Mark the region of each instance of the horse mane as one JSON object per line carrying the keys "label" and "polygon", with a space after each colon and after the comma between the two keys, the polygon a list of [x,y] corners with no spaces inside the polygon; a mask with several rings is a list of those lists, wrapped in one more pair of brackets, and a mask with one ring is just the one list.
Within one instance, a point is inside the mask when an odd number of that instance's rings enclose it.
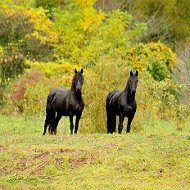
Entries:
{"label": "horse mane", "polygon": [[76,74],[75,74],[72,80],[71,89],[71,91],[75,91],[75,87],[76,89],[75,84]]}

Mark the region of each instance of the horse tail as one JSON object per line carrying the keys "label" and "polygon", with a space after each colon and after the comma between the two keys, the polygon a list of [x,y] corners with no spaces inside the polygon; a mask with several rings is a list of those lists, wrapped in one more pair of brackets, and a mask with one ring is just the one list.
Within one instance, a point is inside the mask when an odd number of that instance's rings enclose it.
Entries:
{"label": "horse tail", "polygon": [[53,98],[52,94],[49,94],[47,98],[46,111],[46,117],[47,115],[49,119],[54,119],[55,115],[53,108]]}
{"label": "horse tail", "polygon": [[111,99],[110,93],[107,97],[106,102],[106,107],[107,121],[107,133],[111,133],[115,132],[116,124],[116,116],[112,111],[110,105],[110,97]]}
{"label": "horse tail", "polygon": [[52,94],[49,94],[47,98],[46,111],[47,113],[47,111],[52,109],[52,106],[53,98]]}
{"label": "horse tail", "polygon": [[53,109],[53,105],[52,107],[53,103],[53,95],[51,91],[48,95],[47,99],[46,108],[46,117],[44,127],[44,132],[43,134],[45,135],[47,127],[49,126],[49,130],[48,128],[49,134],[50,132],[52,127],[55,120],[55,111]]}

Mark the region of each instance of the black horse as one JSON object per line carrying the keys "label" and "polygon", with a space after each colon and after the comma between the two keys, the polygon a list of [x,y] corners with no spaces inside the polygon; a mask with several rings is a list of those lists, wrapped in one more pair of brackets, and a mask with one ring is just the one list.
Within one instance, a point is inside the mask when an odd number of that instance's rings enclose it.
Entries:
{"label": "black horse", "polygon": [[127,132],[128,134],[130,131],[130,126],[135,114],[137,106],[136,104],[135,95],[138,82],[138,70],[134,75],[132,71],[130,71],[130,76],[128,80],[127,84],[124,90],[123,91],[117,90],[114,91],[109,93],[106,100],[106,104],[107,122],[107,133],[111,133],[115,132],[116,126],[116,116],[119,116],[119,118],[118,133],[121,134],[122,132],[123,126],[123,122],[125,117],[128,117]]}
{"label": "black horse", "polygon": [[[49,133],[52,134],[56,134],[57,130],[57,127],[58,123],[62,116],[69,116],[70,120],[70,134],[73,134],[73,128],[76,135],[77,133],[78,128],[79,124],[79,121],[83,112],[84,104],[82,96],[82,87],[84,78],[83,75],[83,70],[82,68],[80,72],[75,69],[75,74],[72,83],[71,89],[68,91],[64,89],[58,88],[52,90],[49,94],[47,98],[46,113],[46,118],[44,126],[44,130],[43,135],[47,134],[46,133],[47,128],[49,125]],[[75,130],[74,128],[73,119],[73,118],[76,114]]]}

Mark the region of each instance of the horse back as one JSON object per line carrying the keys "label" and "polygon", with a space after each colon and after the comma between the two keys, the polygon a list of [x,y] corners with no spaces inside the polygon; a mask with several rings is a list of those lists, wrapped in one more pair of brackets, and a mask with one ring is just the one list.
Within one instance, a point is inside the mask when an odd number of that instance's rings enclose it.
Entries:
{"label": "horse back", "polygon": [[56,88],[51,91],[48,96],[47,107],[53,110],[62,114],[63,115],[67,116],[71,115],[75,115],[75,114],[83,111],[84,105],[83,99],[82,98],[79,102],[76,98],[73,91],[68,91],[64,89],[60,88]]}
{"label": "horse back", "polygon": [[116,109],[117,104],[119,96],[120,96],[122,91],[118,90],[113,90],[115,91],[110,92],[107,97],[106,100],[106,108],[108,109],[112,109],[110,108],[115,109]]}
{"label": "horse back", "polygon": [[51,91],[50,92],[48,95],[47,100],[47,107],[45,108],[50,109],[54,109],[56,112],[59,108],[60,107],[64,106],[65,108],[65,103],[68,92],[67,90],[60,88],[56,88]]}

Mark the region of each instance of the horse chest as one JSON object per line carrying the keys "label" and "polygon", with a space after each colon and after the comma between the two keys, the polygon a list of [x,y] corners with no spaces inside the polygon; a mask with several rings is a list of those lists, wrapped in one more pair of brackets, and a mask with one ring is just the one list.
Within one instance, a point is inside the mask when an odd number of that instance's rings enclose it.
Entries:
{"label": "horse chest", "polygon": [[82,104],[77,102],[74,104],[69,104],[68,107],[68,111],[73,113],[74,114],[80,112],[82,112],[83,108]]}
{"label": "horse chest", "polygon": [[122,112],[125,117],[127,117],[131,114],[132,114],[134,110],[133,109],[134,106],[131,104],[123,103],[125,104],[121,104],[120,107],[119,112]]}

